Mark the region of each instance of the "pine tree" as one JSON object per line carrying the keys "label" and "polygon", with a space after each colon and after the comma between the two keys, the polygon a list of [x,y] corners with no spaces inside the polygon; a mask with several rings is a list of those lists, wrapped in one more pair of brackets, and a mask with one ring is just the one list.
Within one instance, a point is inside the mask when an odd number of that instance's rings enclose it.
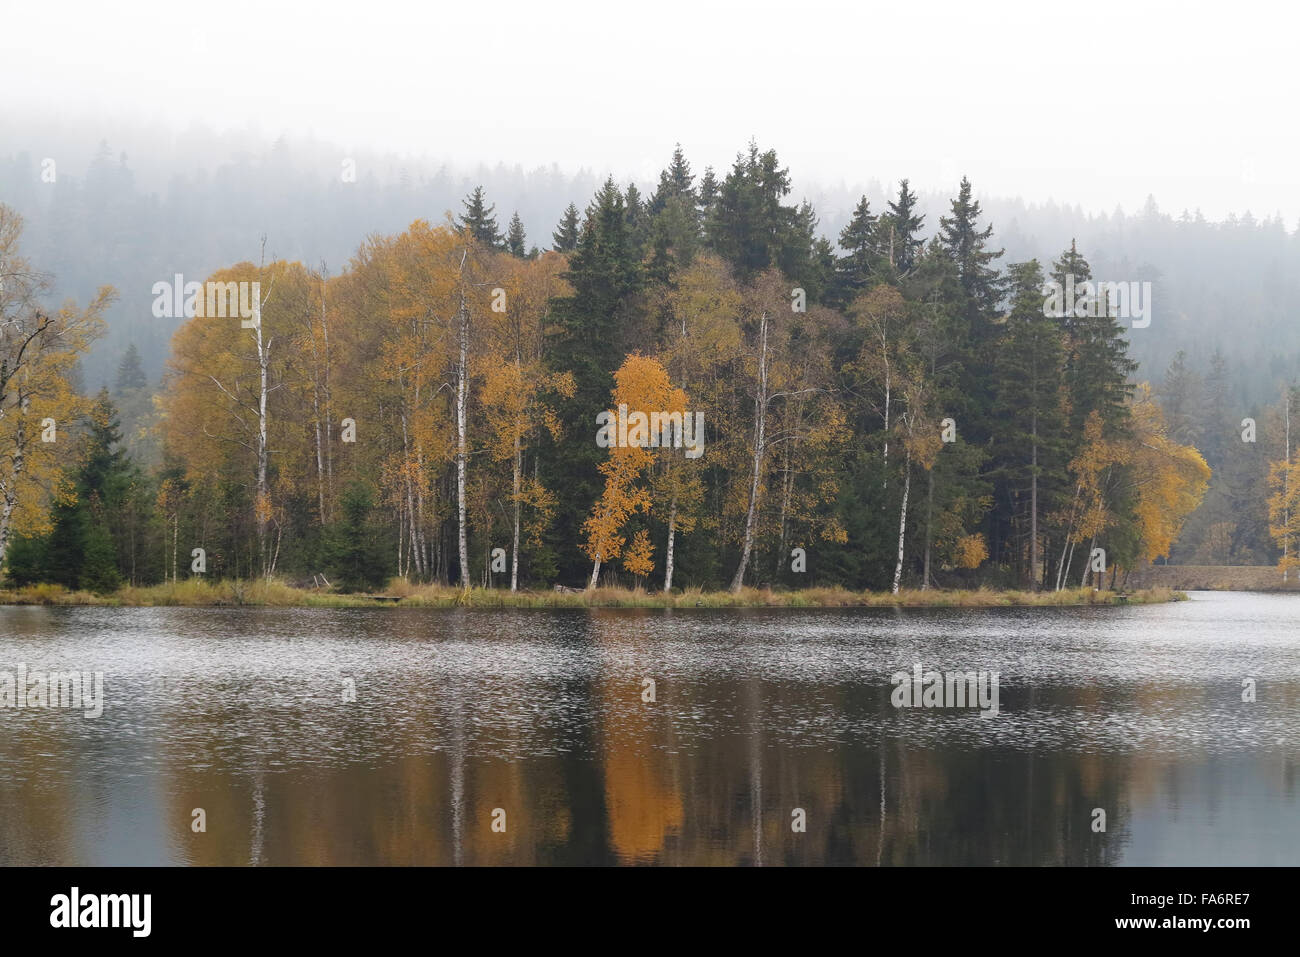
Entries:
{"label": "pine tree", "polygon": [[1228,384],[1229,376],[1226,359],[1217,346],[1210,359],[1209,368],[1204,380],[1204,393],[1201,406],[1203,417],[1200,447],[1208,464],[1216,471],[1224,459],[1224,452],[1228,445],[1234,425],[1228,414]]}
{"label": "pine tree", "polygon": [[670,166],[661,172],[659,184],[647,207],[650,216],[648,277],[654,282],[668,284],[676,273],[692,262],[701,242],[701,225],[697,196],[693,187],[693,175],[679,143],[675,148]]}
{"label": "pine tree", "polygon": [[527,258],[525,231],[517,210],[512,216],[509,225],[506,240],[506,247],[510,254],[520,258]]}
{"label": "pine tree", "polygon": [[653,217],[662,213],[670,199],[676,198],[688,200],[693,208],[698,200],[693,187],[693,175],[679,143],[675,147],[669,167],[661,171],[659,183],[649,203],[649,211]]}
{"label": "pine tree", "polygon": [[121,439],[115,410],[107,391],[103,390],[97,396],[88,416],[87,431],[82,441],[81,462],[75,481],[75,499],[57,504],[54,509],[51,533],[38,548],[40,579],[75,588],[108,592],[122,583],[112,522],[120,517],[136,472],[119,447]]}
{"label": "pine tree", "polygon": [[552,315],[556,336],[549,358],[556,373],[572,373],[576,386],[573,397],[557,404],[561,420],[581,424],[564,435],[555,472],[545,477],[544,486],[560,490],[553,533],[557,553],[568,562],[561,572],[576,569],[574,543],[579,540],[584,513],[598,493],[596,484],[601,451],[591,439],[596,413],[606,409],[615,371],[627,353],[628,337],[643,325],[636,298],[643,285],[643,269],[630,234],[623,194],[610,177],[589,205],[577,247],[565,275],[573,294],[553,301]]}
{"label": "pine tree", "polygon": [[987,243],[993,232],[991,224],[981,230],[978,224],[981,214],[980,202],[972,199],[972,189],[969,180],[963,176],[957,198],[951,202],[951,216],[940,217],[940,242],[957,267],[959,279],[968,303],[967,315],[974,339],[978,343],[988,338],[991,333],[989,324],[1004,293],[1004,283],[992,263],[1003,255],[1003,250],[990,250]]}
{"label": "pine tree", "polygon": [[1198,375],[1186,365],[1186,352],[1180,349],[1175,355],[1166,370],[1158,392],[1169,438],[1178,443],[1197,446],[1201,445],[1199,424],[1202,419],[1201,411],[1198,406],[1201,396],[1201,383]]}
{"label": "pine tree", "polygon": [[855,208],[849,222],[840,233],[839,246],[847,253],[837,262],[837,301],[846,303],[868,287],[876,267],[877,217],[871,213],[868,200],[864,194]]}
{"label": "pine tree", "polygon": [[1045,565],[1041,522],[1049,504],[1056,508],[1064,462],[1064,415],[1060,385],[1064,359],[1062,335],[1058,319],[1043,315],[1043,272],[1037,260],[1010,265],[1011,309],[1007,317],[1005,335],[996,356],[993,373],[994,389],[993,416],[998,425],[995,443],[994,471],[1000,487],[995,500],[1014,504],[1009,520],[1023,522],[1020,540],[1026,544],[1017,557],[1028,552],[1023,577],[1033,589],[1041,587]]}
{"label": "pine tree", "polygon": [[635,185],[630,183],[627,187],[624,198],[625,211],[628,227],[628,236],[636,255],[639,259],[649,238],[650,226],[650,216],[639,190]]}
{"label": "pine tree", "polygon": [[789,170],[781,168],[774,149],[762,153],[752,140],[747,151],[738,155],[732,170],[722,183],[706,232],[711,247],[730,263],[742,280],[747,280],[771,266],[776,266],[789,278],[802,278],[809,264],[811,240],[808,229],[811,213],[804,214],[799,207],[784,205],[782,201],[790,192]]}
{"label": "pine tree", "polygon": [[1071,406],[1070,430],[1076,441],[1081,440],[1088,415],[1095,411],[1100,416],[1105,434],[1108,438],[1125,431],[1129,416],[1127,401],[1132,392],[1130,377],[1138,365],[1127,356],[1128,343],[1105,294],[1088,296],[1082,284],[1091,280],[1091,268],[1073,240],[1071,246],[1053,266],[1053,277],[1063,290],[1071,276],[1076,298],[1073,309],[1066,309],[1063,323],[1067,345],[1066,380]]}
{"label": "pine tree", "polygon": [[713,217],[717,204],[720,191],[720,187],[712,167],[706,167],[705,171],[700,180],[697,195],[698,218],[702,228],[706,230]]}
{"label": "pine tree", "polygon": [[954,306],[964,325],[963,338],[966,342],[966,354],[963,358],[962,394],[972,401],[966,401],[965,426],[967,436],[978,443],[986,443],[996,430],[989,403],[974,399],[988,391],[981,385],[990,379],[999,349],[998,338],[1005,327],[995,321],[996,311],[1004,294],[1005,283],[992,263],[1002,255],[1002,251],[987,248],[993,227],[980,228],[980,204],[973,200],[970,182],[963,176],[958,197],[951,202],[951,216],[940,217],[940,230],[934,241],[954,266],[959,287]]}
{"label": "pine tree", "polygon": [[566,209],[557,228],[553,234],[553,250],[565,253],[576,250],[579,239],[579,212],[575,204],[570,203]]}
{"label": "pine tree", "polygon": [[623,195],[610,178],[596,195],[588,209],[586,220],[566,276],[574,294],[556,301],[553,315],[560,333],[555,352],[556,370],[573,372],[578,382],[579,395],[595,401],[602,408],[612,386],[612,375],[622,360],[621,348],[628,325],[623,321],[631,297],[641,288],[641,267],[630,232]]}
{"label": "pine tree", "polygon": [[366,482],[354,481],[344,488],[340,501],[341,518],[325,531],[325,559],[340,591],[351,592],[377,588],[384,584],[389,574],[387,553],[372,524],[372,513],[375,507],[374,490]]}
{"label": "pine tree", "polygon": [[787,254],[788,258],[787,274],[804,289],[808,300],[816,302],[824,301],[836,279],[836,259],[833,243],[817,234],[819,222],[814,209],[809,202],[803,201],[797,209],[791,247]]}
{"label": "pine tree", "polygon": [[142,367],[140,354],[133,341],[128,347],[118,368],[114,384],[113,395],[119,397],[129,392],[146,387],[148,382]]}
{"label": "pine tree", "polygon": [[918,198],[910,189],[909,180],[903,179],[900,183],[898,198],[888,203],[887,211],[878,224],[879,236],[879,247],[896,276],[905,276],[914,268],[918,256],[924,245],[924,239],[919,235],[924,223],[924,217],[916,213]]}
{"label": "pine tree", "polygon": [[664,206],[651,222],[649,242],[650,250],[650,260],[647,266],[647,277],[658,283],[670,284],[677,273],[691,264],[701,244],[700,227],[693,199],[674,195],[669,198]]}
{"label": "pine tree", "polygon": [[460,227],[485,247],[491,249],[499,249],[504,245],[495,216],[495,205],[487,205],[482,186],[476,186],[472,193],[463,202],[466,211],[459,217]]}

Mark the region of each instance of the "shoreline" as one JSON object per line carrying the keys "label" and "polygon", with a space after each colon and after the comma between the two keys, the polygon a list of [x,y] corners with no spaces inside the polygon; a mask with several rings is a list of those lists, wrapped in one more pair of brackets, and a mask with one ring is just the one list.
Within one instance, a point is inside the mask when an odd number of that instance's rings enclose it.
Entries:
{"label": "shoreline", "polygon": [[786,591],[746,588],[737,593],[690,588],[667,596],[657,591],[602,586],[591,591],[547,591],[474,588],[467,591],[444,585],[418,585],[396,580],[383,592],[371,594],[347,594],[295,587],[276,581],[187,581],[140,587],[129,586],[107,594],[67,590],[61,586],[44,584],[0,590],[0,605],[17,606],[180,607],[492,608],[810,608],[964,608],[1108,606],[1163,603],[1187,600],[1184,591],[1165,587],[1139,588],[1127,593],[1081,588],[1039,592],[987,589],[904,589],[897,595],[887,592],[854,591],[838,588],[814,588]]}

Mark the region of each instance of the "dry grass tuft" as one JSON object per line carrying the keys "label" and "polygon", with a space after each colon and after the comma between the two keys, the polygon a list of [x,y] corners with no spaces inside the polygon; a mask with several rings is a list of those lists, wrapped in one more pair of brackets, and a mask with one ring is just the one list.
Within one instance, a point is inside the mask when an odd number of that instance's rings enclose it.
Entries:
{"label": "dry grass tuft", "polygon": [[896,595],[886,592],[858,592],[836,587],[819,587],[790,591],[744,588],[738,592],[708,591],[693,587],[669,595],[640,588],[603,587],[588,591],[546,591],[473,588],[467,591],[441,584],[418,584],[395,578],[380,595],[351,595],[297,588],[276,580],[206,580],[193,578],[151,586],[128,586],[108,595],[68,590],[59,585],[39,584],[0,591],[0,604],[223,607],[232,606],[279,607],[321,606],[325,607],[548,608],[709,608],[954,607],[1065,606],[1156,603],[1185,600],[1185,593],[1164,587],[1136,590],[1122,600],[1115,592],[1078,588],[1052,592],[1000,591],[987,588],[947,590],[903,589]]}

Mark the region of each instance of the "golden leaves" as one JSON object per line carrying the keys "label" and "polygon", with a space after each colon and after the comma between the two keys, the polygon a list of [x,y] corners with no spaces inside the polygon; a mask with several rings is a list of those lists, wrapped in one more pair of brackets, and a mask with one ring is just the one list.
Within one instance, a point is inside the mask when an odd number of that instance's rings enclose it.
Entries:
{"label": "golden leaves", "polygon": [[1167,556],[1186,519],[1198,506],[1208,486],[1211,470],[1195,447],[1181,445],[1168,438],[1163,415],[1147,383],[1142,383],[1135,390],[1131,403],[1134,436],[1121,451],[1122,460],[1131,463],[1137,482],[1137,503],[1134,510],[1141,544],[1139,560],[1151,560],[1159,556]]}
{"label": "golden leaves", "polygon": [[[625,539],[621,531],[629,518],[638,511],[648,511],[652,501],[649,489],[637,483],[642,474],[652,463],[657,450],[637,444],[615,442],[610,446],[609,457],[598,466],[606,480],[603,492],[583,526],[586,537],[583,550],[593,561],[611,560],[621,555]],[[649,416],[650,412],[686,412],[687,397],[683,391],[673,386],[664,367],[654,358],[633,354],[628,356],[615,375],[614,404]],[[650,560],[647,552],[632,559],[641,565]]]}
{"label": "golden leaves", "polygon": [[623,557],[622,564],[627,571],[639,577],[643,577],[649,574],[655,567],[652,558],[653,548],[650,542],[648,533],[644,528],[636,532],[631,543]]}
{"label": "golden leaves", "polygon": [[982,534],[968,534],[960,537],[956,542],[952,550],[952,561],[957,567],[967,569],[975,569],[988,559],[988,547]]}

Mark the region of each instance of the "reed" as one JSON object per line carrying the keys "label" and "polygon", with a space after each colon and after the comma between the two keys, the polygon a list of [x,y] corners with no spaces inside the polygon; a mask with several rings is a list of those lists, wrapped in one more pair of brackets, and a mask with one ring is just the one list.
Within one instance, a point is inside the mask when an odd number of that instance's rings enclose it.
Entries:
{"label": "reed", "polygon": [[0,590],[0,605],[63,605],[229,607],[314,607],[547,608],[718,608],[959,607],[963,608],[1065,606],[1160,603],[1186,599],[1185,593],[1164,586],[1137,590],[1125,596],[1110,591],[1081,588],[1043,592],[988,589],[904,589],[898,593],[857,591],[834,587],[781,590],[745,588],[736,593],[688,588],[670,595],[641,588],[603,587],[587,591],[553,591],[474,588],[467,590],[440,584],[417,584],[398,579],[391,582],[383,592],[373,595],[345,594],[293,586],[277,580],[217,580],[190,579],[148,586],[128,586],[106,595],[70,590],[58,585],[40,584]]}

